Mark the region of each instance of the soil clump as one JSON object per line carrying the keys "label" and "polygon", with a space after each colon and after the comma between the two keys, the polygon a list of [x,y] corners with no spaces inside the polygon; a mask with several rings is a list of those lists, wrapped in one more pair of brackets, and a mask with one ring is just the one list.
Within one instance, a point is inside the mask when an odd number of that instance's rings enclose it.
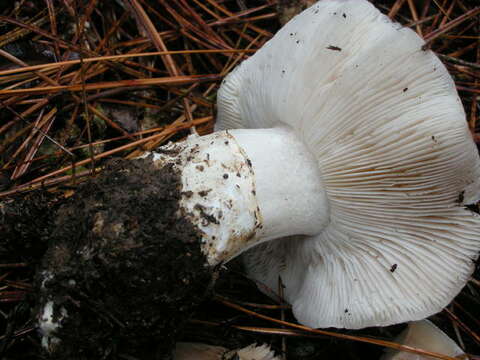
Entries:
{"label": "soil clump", "polygon": [[56,213],[54,228],[41,270],[37,272],[37,287],[40,294],[40,315],[48,302],[53,304],[53,323],[61,324],[48,338],[51,359],[111,359],[124,358],[147,359],[170,359],[173,346],[186,321],[208,294],[213,282],[213,269],[205,265],[207,261],[200,248],[201,235],[195,226],[179,215],[179,202],[181,195],[180,175],[171,165],[158,169],[151,159],[115,160],[110,162],[98,177],[80,185],[74,195],[65,201]]}

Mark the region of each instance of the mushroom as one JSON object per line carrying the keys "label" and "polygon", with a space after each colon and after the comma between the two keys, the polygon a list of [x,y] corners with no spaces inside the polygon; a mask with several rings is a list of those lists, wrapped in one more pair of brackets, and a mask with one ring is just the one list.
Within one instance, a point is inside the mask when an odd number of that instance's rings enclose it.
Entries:
{"label": "mushroom", "polygon": [[244,348],[230,351],[227,349],[222,347],[209,345],[201,343],[188,343],[180,342],[176,344],[174,360],[230,360],[234,359],[239,360],[279,360],[269,346],[265,344],[257,346],[256,344],[252,344]]}
{"label": "mushroom", "polygon": [[[463,350],[449,337],[429,320],[422,320],[420,321],[410,322],[407,327],[395,340],[396,342],[407,346],[437,353],[452,357],[458,357],[465,354]],[[434,359],[431,357],[389,349],[388,349],[381,359],[384,360],[413,360]]]}
{"label": "mushroom", "polygon": [[[479,248],[480,217],[465,206],[477,202],[480,196],[480,165],[478,153],[467,126],[464,112],[454,84],[446,69],[433,52],[425,49],[423,40],[411,30],[392,22],[367,1],[349,0],[324,0],[309,8],[293,19],[253,56],[244,62],[227,77],[219,92],[217,130],[236,128],[251,128],[251,144],[259,149],[260,155],[271,157],[270,166],[277,160],[287,167],[297,164],[297,168],[276,174],[258,184],[257,195],[261,214],[265,220],[269,210],[292,211],[280,219],[292,231],[256,247],[243,256],[249,275],[275,291],[280,276],[285,286],[284,295],[291,304],[297,321],[312,327],[332,327],[356,329],[371,326],[381,326],[422,319],[442,310],[463,287],[473,271]],[[316,163],[300,164],[295,152],[288,150],[286,141],[281,154],[264,146],[274,140],[273,128],[291,136]],[[257,164],[257,153],[244,145],[247,130],[228,130],[234,137],[240,132],[240,144],[250,160],[255,175],[264,173],[263,164]],[[312,197],[315,186],[309,174],[320,174],[317,180],[327,194],[316,200]],[[303,208],[295,203],[303,195],[319,206]],[[311,228],[299,229],[298,216],[308,219]],[[284,194],[276,187],[286,187],[297,192]],[[315,214],[320,218],[312,224]],[[256,132],[265,134],[263,140]]]}
{"label": "mushroom", "polygon": [[[466,123],[464,111],[452,80],[444,66],[413,31],[392,22],[366,0],[323,0],[296,16],[253,56],[246,60],[226,77],[218,93],[218,116],[215,133],[205,136],[191,135],[185,141],[166,145],[136,162],[143,173],[137,177],[149,192],[130,179],[138,169],[122,169],[118,176],[109,172],[102,181],[111,187],[101,195],[106,202],[119,187],[114,182],[129,172],[130,196],[140,196],[151,208],[145,229],[159,224],[171,234],[182,231],[186,222],[197,230],[190,231],[184,256],[175,250],[174,260],[198,258],[192,241],[198,233],[199,251],[211,269],[243,253],[249,275],[275,291],[280,276],[285,287],[283,292],[299,322],[312,327],[358,328],[387,325],[421,319],[439,311],[460,291],[472,273],[479,248],[480,217],[465,206],[480,200],[480,160]],[[110,258],[110,250],[103,245],[123,236],[114,251],[136,249],[146,244],[156,245],[154,236],[142,228],[141,216],[131,222],[131,207],[121,204],[117,207],[128,215],[110,215],[113,208],[100,202],[88,187],[76,199],[84,204],[72,210],[59,210],[66,223],[57,221],[58,232],[79,228],[67,223],[84,212],[92,226],[85,238],[97,239],[84,244],[79,240],[63,246],[57,242],[46,262],[43,305],[53,306],[53,318],[66,322],[76,309],[71,298],[71,291],[81,292],[79,283],[67,289],[69,274],[62,271],[63,283],[58,283],[55,273],[68,259],[89,262],[90,269],[98,270],[94,257]],[[164,198],[175,206],[167,219],[156,220],[155,203],[152,171],[161,171],[167,181],[159,183],[159,187],[172,186]],[[138,276],[142,269],[128,270],[135,281],[155,281]],[[52,337],[60,329],[49,321],[45,336]],[[192,286],[193,277],[168,280]],[[172,213],[182,225],[170,229],[164,224],[172,224]],[[49,302],[60,298],[71,310],[62,311],[62,304]],[[166,239],[160,254],[167,252],[171,243]],[[64,297],[50,291],[65,288]],[[75,252],[65,257],[71,246]],[[155,276],[164,274],[163,270],[156,270]],[[208,273],[201,280],[207,285]],[[125,287],[134,281],[124,280]],[[179,183],[170,179],[179,176]]]}

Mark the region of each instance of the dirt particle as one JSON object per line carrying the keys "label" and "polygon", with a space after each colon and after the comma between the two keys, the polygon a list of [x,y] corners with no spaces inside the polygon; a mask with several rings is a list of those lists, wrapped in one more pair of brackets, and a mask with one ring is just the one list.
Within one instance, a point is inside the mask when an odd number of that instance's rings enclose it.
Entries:
{"label": "dirt particle", "polygon": [[464,195],[465,191],[464,190],[460,192],[458,196],[456,201],[458,204],[462,204],[464,200]]}
{"label": "dirt particle", "polygon": [[475,213],[480,214],[480,211],[479,204],[477,203],[473,204],[466,204],[464,207],[469,210]]}
{"label": "dirt particle", "polygon": [[219,222],[213,215],[209,214],[207,214],[205,210],[206,210],[205,207],[200,204],[197,203],[194,207],[195,210],[199,211],[199,214],[201,218],[201,224],[204,226],[208,226],[210,223],[219,224]]}
{"label": "dirt particle", "polygon": [[403,92],[406,92],[408,89],[408,87],[405,87],[403,90]]}
{"label": "dirt particle", "polygon": [[345,13],[343,13],[342,16],[344,18],[346,18],[347,17]]}
{"label": "dirt particle", "polygon": [[224,175],[223,173],[223,179],[228,179],[229,175],[225,173]]}
{"label": "dirt particle", "polygon": [[205,207],[202,205],[198,203],[194,205],[193,209],[199,211],[204,211]]}
{"label": "dirt particle", "polygon": [[391,274],[392,273],[396,271],[398,265],[397,264],[393,264],[390,269]]}
{"label": "dirt particle", "polygon": [[212,191],[212,189],[207,189],[209,190],[203,190],[198,192],[199,196],[204,197],[205,197],[209,194],[208,193]]}
{"label": "dirt particle", "polygon": [[342,51],[342,49],[340,47],[332,45],[329,45],[326,49],[332,50],[335,51]]}
{"label": "dirt particle", "polygon": [[181,148],[180,147],[166,148],[161,147],[157,149],[154,151],[160,154],[164,154],[167,155],[171,157],[175,157],[181,152]]}
{"label": "dirt particle", "polygon": [[189,198],[193,196],[193,192],[191,191],[187,191],[180,193],[187,198]]}
{"label": "dirt particle", "polygon": [[196,169],[202,172],[203,170],[204,172],[204,166],[200,165],[198,165],[197,164]]}

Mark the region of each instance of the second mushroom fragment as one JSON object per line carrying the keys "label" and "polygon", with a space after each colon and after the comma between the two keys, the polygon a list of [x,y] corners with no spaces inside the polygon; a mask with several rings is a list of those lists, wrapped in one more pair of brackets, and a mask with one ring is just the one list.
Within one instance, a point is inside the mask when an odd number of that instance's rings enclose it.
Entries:
{"label": "second mushroom fragment", "polygon": [[284,294],[299,322],[314,327],[364,328],[421,319],[441,310],[462,289],[472,272],[479,248],[480,217],[465,206],[480,200],[480,160],[466,123],[464,111],[453,82],[444,66],[431,51],[423,49],[424,42],[411,30],[392,22],[366,0],[323,0],[296,16],[253,56],[236,68],[224,81],[218,95],[217,133],[202,137],[191,136],[184,142],[167,145],[147,157],[160,167],[167,164],[180,173],[182,186],[178,212],[193,223],[202,235],[201,249],[210,267],[225,262],[243,253],[248,274],[276,291],[279,277],[285,286]]}

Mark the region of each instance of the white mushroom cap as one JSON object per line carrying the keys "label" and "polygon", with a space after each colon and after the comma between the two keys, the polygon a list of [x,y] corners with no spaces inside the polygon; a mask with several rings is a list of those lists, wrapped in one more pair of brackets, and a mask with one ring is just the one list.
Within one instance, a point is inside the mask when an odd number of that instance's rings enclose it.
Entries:
{"label": "white mushroom cap", "polygon": [[[434,352],[452,357],[456,357],[465,353],[455,342],[436,326],[431,322],[427,320],[423,320],[421,321],[411,322],[408,326],[395,340],[395,342],[422,350]],[[381,359],[386,360],[429,360],[434,358],[417,354],[404,352],[388,349],[385,354]]]}
{"label": "white mushroom cap", "polygon": [[265,344],[261,345],[252,344],[244,348],[237,350],[236,353],[238,360],[280,360],[280,358],[275,356],[273,351],[271,350],[269,346]]}
{"label": "white mushroom cap", "polygon": [[369,326],[381,326],[424,318],[441,310],[463,287],[472,272],[479,247],[480,217],[463,206],[480,200],[480,161],[465,120],[465,114],[453,82],[444,66],[432,52],[422,50],[423,41],[413,31],[392,22],[366,0],[322,0],[294,18],[252,57],[245,61],[226,78],[219,92],[217,129],[291,127],[317,159],[330,206],[330,216],[327,227],[317,236],[291,237],[262,244],[248,252],[245,258],[249,274],[276,291],[279,275],[285,285],[284,295],[293,306],[293,312],[301,323],[314,327],[362,328]]}
{"label": "white mushroom cap", "polygon": [[242,360],[279,360],[269,346],[265,344],[262,345],[252,344],[244,348],[230,351],[222,347],[209,345],[201,343],[177,343],[174,355],[174,360],[227,360],[231,359]]}

